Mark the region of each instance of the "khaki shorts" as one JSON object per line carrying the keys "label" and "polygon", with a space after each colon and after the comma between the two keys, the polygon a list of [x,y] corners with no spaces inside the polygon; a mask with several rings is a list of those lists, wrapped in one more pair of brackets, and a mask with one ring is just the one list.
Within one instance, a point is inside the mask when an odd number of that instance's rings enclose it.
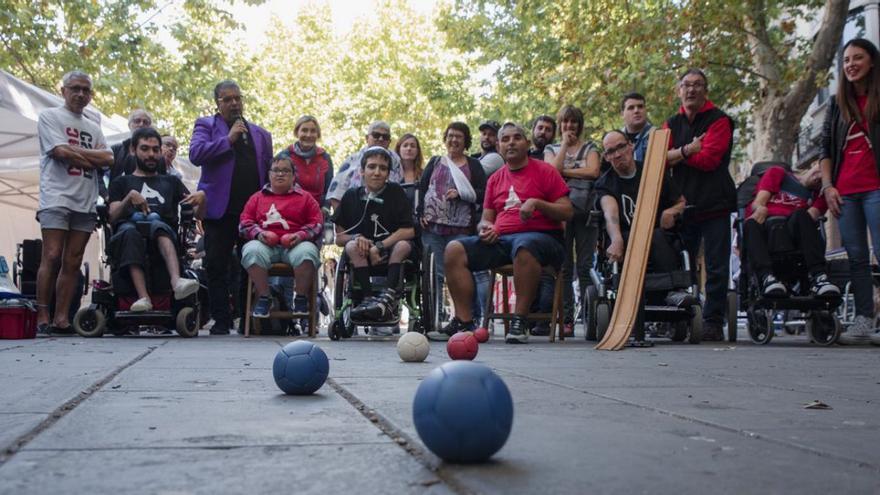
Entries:
{"label": "khaki shorts", "polygon": [[96,215],[92,213],[75,212],[65,207],[53,207],[42,210],[37,213],[37,219],[42,229],[52,229],[68,231],[77,231],[90,233],[95,230],[96,222]]}

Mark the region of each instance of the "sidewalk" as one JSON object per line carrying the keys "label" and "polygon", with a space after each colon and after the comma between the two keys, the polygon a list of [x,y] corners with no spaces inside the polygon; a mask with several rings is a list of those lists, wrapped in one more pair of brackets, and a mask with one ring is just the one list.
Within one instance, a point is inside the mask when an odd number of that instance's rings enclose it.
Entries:
{"label": "sidewalk", "polygon": [[[287,339],[211,337],[196,338],[62,338],[0,342],[0,494],[85,493],[453,493],[554,494],[573,493],[878,493],[880,489],[880,348],[817,348],[791,336],[761,347],[750,344],[659,345],[651,349],[599,352],[580,339],[550,345],[539,338],[527,346],[507,346],[497,341],[482,345],[477,360],[494,368],[510,387],[515,403],[514,428],[506,446],[487,465],[445,465],[423,448],[411,422],[411,400],[422,376],[447,360],[444,345],[434,343],[427,363],[401,363],[392,340],[333,342],[317,339],[330,358],[330,381],[313,397],[284,397],[275,386],[271,374],[272,357]],[[821,400],[833,409],[804,409],[813,400]]]}

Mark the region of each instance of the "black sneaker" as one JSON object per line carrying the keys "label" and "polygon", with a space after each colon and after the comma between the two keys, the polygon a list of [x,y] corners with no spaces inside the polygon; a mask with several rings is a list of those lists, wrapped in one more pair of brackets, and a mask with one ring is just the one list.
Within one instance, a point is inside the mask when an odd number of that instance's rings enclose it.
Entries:
{"label": "black sneaker", "polygon": [[[550,336],[550,330],[549,323],[545,321],[539,321],[533,326],[529,332],[533,336]],[[573,328],[573,323],[569,322],[564,325]]]}
{"label": "black sneaker", "polygon": [[300,313],[309,313],[309,308],[308,299],[304,296],[296,296],[294,299],[293,312]]}
{"label": "black sneaker", "polygon": [[519,316],[512,319],[510,323],[509,330],[505,338],[505,343],[518,344],[522,344],[527,343],[529,334],[527,330],[528,322],[524,317]]}
{"label": "black sneaker", "polygon": [[762,292],[765,297],[772,297],[776,298],[781,297],[786,297],[788,294],[788,288],[772,274],[767,274],[762,281]]}
{"label": "black sneaker", "polygon": [[273,301],[270,297],[266,296],[260,296],[252,309],[252,316],[255,318],[269,318],[272,309]]}
{"label": "black sneaker", "polygon": [[839,288],[828,280],[827,274],[823,273],[820,273],[814,276],[811,276],[811,293],[819,297],[831,297],[831,298],[840,296],[840,292]]}
{"label": "black sneaker", "polygon": [[467,331],[472,331],[476,329],[476,324],[474,321],[466,322],[461,321],[458,317],[454,317],[446,326],[439,330],[432,330],[427,333],[428,340],[441,341],[445,341],[457,333]]}
{"label": "black sneaker", "polygon": [[[396,290],[390,289],[385,289],[379,296],[371,300],[366,301],[358,308],[363,308],[358,314],[358,319],[362,319],[381,322],[391,321],[397,318],[399,313],[399,297]],[[352,310],[352,316],[354,317],[356,311]]]}
{"label": "black sneaker", "polygon": [[229,325],[219,323],[215,323],[209,331],[210,335],[229,335],[230,331],[229,329]]}

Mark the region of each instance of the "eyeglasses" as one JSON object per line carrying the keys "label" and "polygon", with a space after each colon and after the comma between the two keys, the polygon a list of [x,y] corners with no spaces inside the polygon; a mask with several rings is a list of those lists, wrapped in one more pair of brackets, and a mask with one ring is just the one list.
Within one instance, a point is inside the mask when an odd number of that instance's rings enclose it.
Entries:
{"label": "eyeglasses", "polygon": [[391,137],[391,135],[377,132],[371,132],[371,137],[376,140],[389,141],[390,141]]}
{"label": "eyeglasses", "polygon": [[694,83],[681,83],[681,87],[682,87],[687,90],[693,89],[696,90],[701,90],[706,88],[706,84],[702,82],[696,82]]}
{"label": "eyeglasses", "polygon": [[92,93],[92,91],[91,87],[85,86],[65,86],[65,88],[69,91],[73,93],[81,93],[85,95],[88,95]]}
{"label": "eyeglasses", "polygon": [[294,172],[290,169],[285,169],[271,168],[269,172],[275,175],[284,176],[292,174]]}
{"label": "eyeglasses", "polygon": [[619,145],[615,147],[607,149],[604,153],[605,158],[610,158],[628,147],[629,143],[627,142]]}

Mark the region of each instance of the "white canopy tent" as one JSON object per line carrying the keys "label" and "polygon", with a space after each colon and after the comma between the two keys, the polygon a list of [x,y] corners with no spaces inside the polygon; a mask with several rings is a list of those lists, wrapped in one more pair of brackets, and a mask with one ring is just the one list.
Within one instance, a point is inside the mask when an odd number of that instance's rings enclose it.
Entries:
{"label": "white canopy tent", "polygon": [[[39,114],[42,110],[63,105],[61,97],[18,79],[0,69],[0,218],[0,253],[12,264],[16,245],[24,239],[40,238],[40,229],[34,215],[38,206],[40,159],[37,132],[37,122]],[[121,141],[129,135],[124,118],[120,124],[91,107],[85,110],[87,118],[99,123],[105,136],[110,144]],[[90,242],[84,258],[94,269],[99,266],[101,251],[100,241],[95,235]]]}

